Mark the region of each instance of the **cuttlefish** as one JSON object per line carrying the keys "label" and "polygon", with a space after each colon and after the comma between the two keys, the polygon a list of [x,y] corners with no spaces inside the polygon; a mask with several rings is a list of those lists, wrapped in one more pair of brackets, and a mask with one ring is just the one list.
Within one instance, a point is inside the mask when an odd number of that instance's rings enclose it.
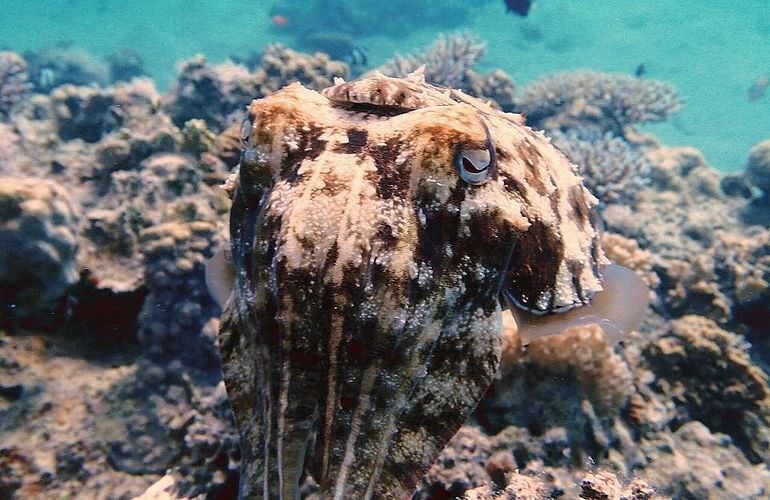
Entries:
{"label": "cuttlefish", "polygon": [[420,70],[401,80],[377,74],[352,82],[337,81],[319,94],[296,83],[251,104],[241,132],[244,145],[239,168],[226,185],[232,197],[229,249],[213,259],[208,271],[208,283],[223,305],[219,343],[223,374],[241,439],[242,457],[239,492],[241,498],[299,498],[300,485],[310,474],[325,498],[409,498],[420,478],[475,407],[491,383],[501,359],[502,309],[515,310],[523,339],[556,333],[577,322],[600,322],[616,333],[637,320],[624,298],[638,292],[638,279],[628,271],[607,267],[596,219],[597,200],[584,187],[575,167],[540,133],[525,126],[520,116],[499,111],[487,103],[458,91],[427,84]]}

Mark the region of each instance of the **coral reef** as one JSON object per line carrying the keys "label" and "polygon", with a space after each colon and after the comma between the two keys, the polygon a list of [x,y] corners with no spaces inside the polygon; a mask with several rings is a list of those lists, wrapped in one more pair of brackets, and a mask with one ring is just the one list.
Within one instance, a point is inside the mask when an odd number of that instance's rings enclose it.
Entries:
{"label": "coral reef", "polygon": [[414,71],[421,66],[425,66],[426,81],[448,87],[460,89],[473,96],[490,99],[504,110],[512,110],[514,100],[514,85],[510,77],[499,69],[485,75],[476,72],[472,69],[483,57],[486,51],[486,44],[478,37],[469,33],[456,33],[452,34],[439,34],[436,40],[422,53],[404,57],[397,55],[377,69],[388,76],[402,77]]}
{"label": "coral reef", "polygon": [[78,217],[76,209],[71,203],[69,191],[61,185],[51,180],[11,177],[0,177],[0,304],[0,324],[5,323],[11,318],[23,317],[53,309],[52,305],[78,277],[75,262],[75,256],[78,245],[77,231]]}
{"label": "coral reef", "polygon": [[583,327],[575,327],[567,330],[561,334],[536,340],[529,344],[527,351],[527,360],[532,364],[565,372],[571,371],[587,398],[597,410],[609,413],[616,411],[622,406],[630,395],[632,376],[626,362],[614,352],[612,346],[607,342],[603,330],[597,325],[590,325]]}
{"label": "coral reef", "polygon": [[[466,500],[504,500],[552,498],[563,496],[566,492],[553,475],[548,473],[538,474],[531,472],[517,473],[512,474],[508,482],[502,490],[485,486],[468,491],[465,496]],[[578,497],[582,499],[594,499],[643,500],[659,498],[652,487],[643,480],[637,478],[625,485],[613,474],[607,470],[595,473],[589,473],[577,482],[577,487],[570,485],[571,498]]]}
{"label": "coral reef", "polygon": [[127,81],[139,76],[145,75],[146,73],[143,67],[143,62],[141,57],[138,52],[132,49],[126,48],[115,52],[108,57],[108,61],[110,70],[110,78],[112,82]]}
{"label": "coral reef", "polygon": [[644,471],[645,478],[655,486],[658,493],[678,498],[766,498],[770,491],[770,475],[765,464],[751,465],[726,435],[712,432],[699,421],[690,421],[681,426],[673,435],[665,435],[643,446],[648,463]]}
{"label": "coral reef", "polygon": [[665,314],[679,316],[690,313],[704,314],[725,324],[737,321],[762,331],[768,328],[761,318],[768,310],[767,297],[767,229],[756,226],[749,229],[743,223],[744,214],[751,201],[741,196],[729,196],[723,193],[719,175],[705,163],[701,154],[691,148],[658,148],[649,150],[647,157],[650,161],[650,185],[625,203],[607,203],[602,212],[603,219],[610,230],[637,241],[640,247],[653,253],[657,261],[654,266],[660,285],[656,291]]}
{"label": "coral reef", "polygon": [[28,82],[27,69],[27,63],[22,57],[15,53],[6,51],[0,51],[0,119],[5,118],[10,112],[12,107],[24,98],[31,88],[31,84]]}
{"label": "coral reef", "polygon": [[[26,56],[0,51],[0,346],[0,497],[16,498],[135,497],[159,480],[165,498],[233,497],[240,457],[232,416],[213,348],[218,309],[205,292],[202,265],[223,238],[229,201],[218,187],[241,158],[240,115],[252,98],[265,96],[294,80],[316,89],[331,85],[334,76],[349,77],[349,66],[321,54],[303,54],[279,45],[269,47],[247,68],[230,63],[215,66],[198,57],[185,63],[170,93],[161,94],[150,80],[137,77],[142,63],[129,51],[114,54],[107,64],[74,49],[56,48]],[[642,328],[610,347],[597,329],[583,328],[522,347],[510,314],[504,317],[507,333],[503,372],[471,420],[460,431],[423,478],[415,498],[544,498],[656,498],[653,494],[684,498],[766,498],[770,491],[770,389],[770,232],[768,218],[770,147],[764,140],[751,149],[745,173],[721,175],[694,148],[668,148],[632,129],[638,123],[663,120],[682,105],[670,86],[650,80],[587,71],[553,75],[525,88],[519,102],[514,104],[512,79],[500,71],[482,74],[473,71],[485,52],[479,40],[467,35],[445,35],[423,54],[396,58],[389,63],[396,75],[425,63],[427,76],[497,102],[502,109],[524,111],[529,124],[554,135],[554,142],[575,162],[602,203],[601,214],[609,228],[602,241],[609,260],[636,270],[650,287],[653,307]],[[328,29],[356,43],[350,29],[398,3],[363,9]],[[318,486],[308,477],[301,497],[318,498]],[[296,29],[297,40],[311,40],[314,33]],[[295,3],[298,21],[312,9]]]}
{"label": "coral reef", "polygon": [[579,127],[591,127],[610,132],[617,136],[623,136],[625,127],[641,123],[663,121],[681,108],[682,102],[671,85],[659,81],[636,78],[628,75],[587,71],[575,71],[552,74],[524,87],[517,102],[519,111],[525,115],[530,126],[553,131]]}
{"label": "coral reef", "polygon": [[482,59],[486,51],[486,45],[478,36],[468,33],[457,33],[453,34],[439,34],[434,42],[422,53],[405,57],[396,56],[378,69],[388,76],[403,77],[412,72],[424,64],[426,81],[452,88],[461,88],[467,71],[472,69],[474,65]]}

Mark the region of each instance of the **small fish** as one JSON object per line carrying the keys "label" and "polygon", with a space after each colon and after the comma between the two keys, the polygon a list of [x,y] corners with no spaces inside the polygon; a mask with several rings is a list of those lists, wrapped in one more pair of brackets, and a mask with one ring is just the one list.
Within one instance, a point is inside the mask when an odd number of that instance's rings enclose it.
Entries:
{"label": "small fish", "polygon": [[644,64],[640,63],[636,67],[634,72],[635,76],[640,78],[644,76],[646,72],[646,68]]}
{"label": "small fish", "polygon": [[748,91],[749,100],[752,102],[758,101],[764,97],[770,84],[770,78],[767,73],[763,73],[762,75],[758,76],[751,86]]}
{"label": "small fish", "polygon": [[533,4],[533,0],[505,0],[506,7],[508,12],[514,12],[519,15],[523,17],[527,16]]}
{"label": "small fish", "polygon": [[288,25],[289,21],[286,17],[279,14],[272,16],[272,22],[275,26],[280,27],[284,27]]}

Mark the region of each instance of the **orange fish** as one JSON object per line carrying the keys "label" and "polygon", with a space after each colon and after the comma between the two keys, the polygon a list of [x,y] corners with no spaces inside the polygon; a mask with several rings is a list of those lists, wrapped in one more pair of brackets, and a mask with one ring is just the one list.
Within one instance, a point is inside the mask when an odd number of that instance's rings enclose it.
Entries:
{"label": "orange fish", "polygon": [[286,26],[289,22],[287,18],[281,15],[275,15],[272,17],[272,21],[275,26],[282,27]]}

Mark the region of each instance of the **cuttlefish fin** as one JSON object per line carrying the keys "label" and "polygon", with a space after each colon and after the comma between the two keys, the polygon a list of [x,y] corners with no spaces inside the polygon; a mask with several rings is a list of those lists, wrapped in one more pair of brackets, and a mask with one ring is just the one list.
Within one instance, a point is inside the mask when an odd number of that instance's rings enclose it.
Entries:
{"label": "cuttlefish fin", "polygon": [[536,315],[511,305],[511,308],[521,341],[525,345],[541,337],[559,334],[571,327],[594,324],[598,324],[603,330],[609,343],[616,344],[627,334],[640,326],[649,304],[649,288],[634,271],[615,264],[611,264],[602,268],[603,282],[603,290],[594,294],[590,303],[563,313],[544,315]]}
{"label": "cuttlefish fin", "polygon": [[209,293],[219,306],[223,308],[231,294],[235,279],[235,272],[232,259],[231,251],[228,243],[224,243],[207,262],[205,268],[205,280]]}

